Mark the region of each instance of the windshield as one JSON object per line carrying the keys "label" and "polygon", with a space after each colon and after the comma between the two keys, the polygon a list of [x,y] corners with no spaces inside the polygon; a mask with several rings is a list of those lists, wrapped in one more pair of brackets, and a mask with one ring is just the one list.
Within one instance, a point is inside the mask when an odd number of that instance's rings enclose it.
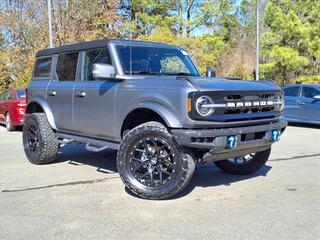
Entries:
{"label": "windshield", "polygon": [[169,48],[141,47],[132,46],[118,46],[117,48],[123,68],[125,74],[140,74],[163,75],[178,75],[199,76],[199,73],[189,57],[185,51],[177,49]]}

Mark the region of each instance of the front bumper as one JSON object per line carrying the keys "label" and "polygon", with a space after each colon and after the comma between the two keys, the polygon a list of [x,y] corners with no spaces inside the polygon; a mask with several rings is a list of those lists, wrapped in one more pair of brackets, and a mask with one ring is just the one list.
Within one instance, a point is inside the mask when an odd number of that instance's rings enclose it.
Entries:
{"label": "front bumper", "polygon": [[[247,154],[263,151],[269,148],[275,141],[272,135],[272,131],[277,130],[282,134],[288,122],[283,119],[268,124],[244,127],[225,128],[217,129],[172,129],[171,132],[179,145],[187,147],[206,150],[207,152],[203,158],[203,162],[209,162],[222,160],[234,157],[243,156]],[[228,139],[231,135],[237,138],[238,142],[236,147],[232,148],[228,147]]]}

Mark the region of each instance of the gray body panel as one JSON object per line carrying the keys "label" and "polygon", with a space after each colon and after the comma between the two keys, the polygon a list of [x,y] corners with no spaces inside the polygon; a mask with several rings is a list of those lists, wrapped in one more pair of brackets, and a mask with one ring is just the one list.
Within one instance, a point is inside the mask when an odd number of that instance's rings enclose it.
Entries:
{"label": "gray body panel", "polygon": [[48,104],[50,107],[54,117],[57,129],[67,131],[73,131],[73,124],[74,120],[73,115],[73,90],[76,82],[70,81],[61,82],[55,81],[50,81],[48,86],[46,99]]}
{"label": "gray body panel", "polygon": [[[103,138],[114,139],[114,115],[115,111],[114,104],[115,95],[118,83],[114,81],[91,81],[89,82],[77,82],[75,86],[74,93],[74,132],[81,134],[89,135]],[[85,96],[83,98],[82,95],[84,92]]]}
{"label": "gray body panel", "polygon": [[281,89],[277,86],[272,83],[265,81],[254,81],[236,80],[232,80],[221,78],[209,78],[191,77],[190,79],[200,92],[201,91],[228,92],[228,91],[237,92],[242,91],[240,92],[247,91],[245,92],[253,91],[259,93],[259,92],[268,91],[280,91]]}
{"label": "gray body panel", "polygon": [[146,108],[154,111],[159,114],[170,128],[183,128],[183,122],[187,120],[187,100],[188,92],[195,90],[190,82],[183,80],[178,80],[174,77],[166,78],[146,77],[135,78],[127,79],[119,84],[116,95],[115,106],[115,135],[119,141],[120,137],[122,124],[128,114],[135,109]]}

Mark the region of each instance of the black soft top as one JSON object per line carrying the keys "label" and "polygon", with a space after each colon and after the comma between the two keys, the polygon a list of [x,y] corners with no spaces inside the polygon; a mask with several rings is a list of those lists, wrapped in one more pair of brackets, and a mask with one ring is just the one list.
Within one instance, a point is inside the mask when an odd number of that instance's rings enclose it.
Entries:
{"label": "black soft top", "polygon": [[65,53],[69,52],[80,51],[89,49],[106,47],[107,46],[109,42],[114,42],[113,43],[126,46],[130,44],[136,45],[139,46],[159,46],[172,48],[176,48],[175,46],[159,43],[140,41],[120,40],[106,39],[104,40],[97,40],[82,42],[66,45],[60,47],[54,48],[49,48],[42,50],[41,50],[36,53],[36,57],[49,56],[54,54]]}

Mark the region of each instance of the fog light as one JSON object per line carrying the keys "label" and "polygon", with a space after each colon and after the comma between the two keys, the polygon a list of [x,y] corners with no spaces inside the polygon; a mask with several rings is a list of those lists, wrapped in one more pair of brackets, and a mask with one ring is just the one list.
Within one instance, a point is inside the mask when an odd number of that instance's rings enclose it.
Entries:
{"label": "fog light", "polygon": [[280,130],[273,130],[271,136],[273,142],[279,141],[281,133]]}
{"label": "fog light", "polygon": [[227,148],[232,149],[237,147],[238,141],[237,136],[228,136],[227,139]]}

